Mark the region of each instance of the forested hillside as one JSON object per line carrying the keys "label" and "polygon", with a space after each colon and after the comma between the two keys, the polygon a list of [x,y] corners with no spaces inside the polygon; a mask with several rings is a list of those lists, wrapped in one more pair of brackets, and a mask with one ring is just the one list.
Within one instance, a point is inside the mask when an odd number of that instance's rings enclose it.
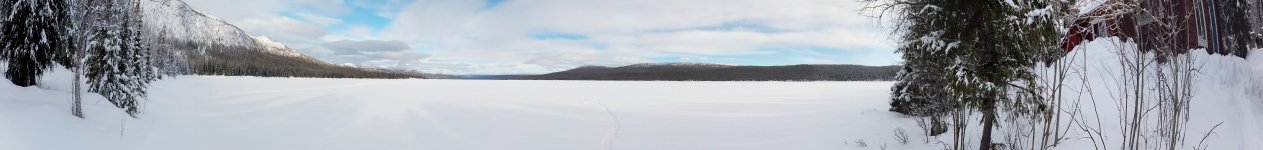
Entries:
{"label": "forested hillside", "polygon": [[779,66],[736,66],[712,64],[677,63],[646,63],[619,67],[585,66],[565,71],[533,76],[505,76],[511,79],[544,80],[652,80],[675,81],[859,81],[892,80],[898,70],[899,66],[872,66],[850,65],[801,65]]}
{"label": "forested hillside", "polygon": [[252,76],[275,77],[306,77],[329,78],[419,78],[421,77],[397,73],[391,73],[334,65],[305,55],[295,56],[285,56],[273,54],[251,47],[227,46],[209,46],[203,49],[187,46],[170,50],[189,54],[179,58],[187,61],[189,73],[200,75]]}

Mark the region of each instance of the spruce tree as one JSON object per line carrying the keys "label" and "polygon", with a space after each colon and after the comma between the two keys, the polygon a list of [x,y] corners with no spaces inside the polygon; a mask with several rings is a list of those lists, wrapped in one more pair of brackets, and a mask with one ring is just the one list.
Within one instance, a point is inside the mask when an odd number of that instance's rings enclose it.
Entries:
{"label": "spruce tree", "polygon": [[139,113],[140,100],[146,97],[146,88],[148,83],[157,79],[159,75],[151,64],[150,52],[140,31],[141,29],[139,15],[134,9],[138,9],[137,3],[125,1],[115,1],[107,4],[119,7],[106,7],[111,15],[102,17],[107,23],[96,27],[91,49],[86,59],[86,74],[88,91],[100,94],[117,107],[122,108],[131,116],[136,118]]}
{"label": "spruce tree", "polygon": [[891,105],[891,111],[898,112],[906,115],[926,117],[938,116],[957,107],[955,103],[951,102],[952,98],[949,92],[943,87],[946,83],[945,61],[941,56],[937,57],[923,51],[909,49],[920,49],[914,44],[909,44],[897,49],[897,52],[903,53],[902,58],[905,60],[919,60],[917,61],[904,61],[902,66],[895,78],[896,82],[892,88]]}
{"label": "spruce tree", "polygon": [[945,65],[943,57],[936,57],[927,53],[918,53],[925,51],[909,50],[910,49],[919,49],[913,45],[909,44],[896,50],[899,52],[904,53],[903,60],[920,60],[918,61],[905,61],[902,68],[895,77],[896,84],[892,87],[890,107],[890,111],[901,113],[906,115],[929,118],[931,129],[927,135],[936,136],[947,131],[944,123],[940,118],[949,114],[948,113],[959,109],[959,105],[954,101],[949,92],[945,88],[947,75],[944,69]]}
{"label": "spruce tree", "polygon": [[[983,127],[980,149],[991,149],[991,132],[997,117],[997,106],[1025,106],[1038,103],[1039,99],[1033,92],[1038,89],[1034,84],[1035,76],[1032,70],[1054,49],[1059,41],[1060,35],[1056,29],[1059,19],[1050,15],[1066,5],[1061,0],[974,0],[970,1],[952,0],[890,0],[886,1],[868,0],[871,9],[877,9],[894,14],[897,32],[902,40],[899,52],[904,54],[904,64],[910,67],[899,77],[903,87],[895,87],[896,94],[919,96],[934,95],[930,93],[899,93],[904,92],[926,92],[906,89],[912,86],[928,86],[920,89],[943,88],[950,96],[945,104],[951,106],[957,105],[982,111]],[[943,76],[942,83],[927,82],[933,80],[935,76]]]}
{"label": "spruce tree", "polygon": [[63,57],[73,53],[62,34],[66,34],[67,18],[63,12],[66,3],[61,0],[17,0],[15,1],[6,1],[2,12],[4,16],[0,31],[0,47],[0,61],[5,61],[8,66],[4,76],[14,84],[22,87],[36,85],[41,75],[52,68],[58,62],[63,63],[70,62],[68,57]]}

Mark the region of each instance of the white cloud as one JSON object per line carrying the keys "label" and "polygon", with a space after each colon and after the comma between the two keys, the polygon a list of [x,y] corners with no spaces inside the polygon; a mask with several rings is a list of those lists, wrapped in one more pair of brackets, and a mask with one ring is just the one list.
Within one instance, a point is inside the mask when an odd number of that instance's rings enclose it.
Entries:
{"label": "white cloud", "polygon": [[324,16],[307,13],[297,13],[296,15],[304,20],[323,26],[329,26],[337,24],[342,22],[342,20],[340,19]]}
{"label": "white cloud", "polygon": [[[885,43],[885,32],[875,27],[874,21],[857,13],[860,5],[855,1],[821,0],[692,0],[688,1],[670,0],[558,0],[508,1],[486,10],[482,1],[448,0],[420,0],[406,7],[394,19],[394,24],[383,30],[380,36],[389,39],[398,39],[417,45],[431,45],[437,48],[429,53],[435,58],[446,58],[456,62],[489,62],[495,64],[522,64],[526,66],[548,68],[555,66],[574,66],[596,64],[622,64],[651,61],[654,57],[755,55],[775,53],[775,47],[794,46],[818,47],[864,51],[879,50],[878,54],[890,54],[890,44]],[[583,40],[543,40],[531,38],[528,34],[540,32],[574,34],[589,37]],[[888,64],[893,61],[870,59],[866,64]],[[732,23],[752,24],[753,28],[739,26]],[[803,62],[824,62],[818,60]]]}
{"label": "white cloud", "polygon": [[184,2],[198,10],[203,11],[224,19],[232,23],[236,23],[241,20],[248,19],[261,19],[278,17],[281,11],[285,10],[290,5],[284,0],[185,0]]}
{"label": "white cloud", "polygon": [[411,47],[405,43],[400,41],[387,41],[373,40],[357,41],[344,40],[340,41],[329,42],[324,44],[326,48],[332,49],[343,52],[391,52],[411,50]]}
{"label": "white cloud", "polygon": [[[410,46],[403,42],[399,41],[363,40],[364,41],[343,40],[324,43],[321,47],[311,49],[319,49],[308,54],[318,57],[323,58],[327,61],[337,64],[348,63],[354,64],[358,66],[369,66],[393,68],[410,67],[420,64],[422,59],[429,57],[429,55],[419,53],[411,50]],[[401,68],[404,69],[412,69],[410,68]]]}
{"label": "white cloud", "polygon": [[[859,15],[859,2],[847,0],[592,0],[509,0],[487,9],[484,0],[418,0],[409,4],[404,0],[326,0],[308,1],[286,0],[217,0],[199,2],[215,8],[209,8],[213,14],[227,13],[223,17],[233,21],[254,34],[267,35],[319,58],[337,61],[355,61],[360,65],[409,68],[441,73],[480,74],[505,73],[541,73],[561,70],[583,65],[617,65],[646,62],[654,62],[656,58],[675,58],[686,61],[716,61],[707,57],[734,57],[785,53],[782,47],[815,47],[839,50],[858,55],[843,60],[831,61],[827,58],[808,56],[786,59],[809,63],[836,62],[880,65],[893,64],[892,44],[887,42],[886,30],[876,27],[875,20]],[[340,52],[329,48],[326,43],[341,40],[362,41],[371,40],[400,41],[410,46],[408,53],[347,56],[324,55]],[[327,32],[329,25],[349,22],[332,16],[347,13],[351,7],[374,9],[379,16],[390,18],[392,22],[382,29],[365,26],[351,26]],[[585,37],[580,39],[538,39],[530,36],[537,33],[574,35]],[[293,14],[295,18],[280,16],[281,11]],[[247,10],[241,8],[244,3],[252,4]]]}
{"label": "white cloud", "polygon": [[246,19],[237,24],[240,27],[244,29],[253,31],[252,34],[275,35],[274,38],[278,38],[282,37],[289,38],[312,39],[324,36],[327,32],[325,28],[309,23],[300,21],[287,17],[279,17],[263,20],[265,19]]}

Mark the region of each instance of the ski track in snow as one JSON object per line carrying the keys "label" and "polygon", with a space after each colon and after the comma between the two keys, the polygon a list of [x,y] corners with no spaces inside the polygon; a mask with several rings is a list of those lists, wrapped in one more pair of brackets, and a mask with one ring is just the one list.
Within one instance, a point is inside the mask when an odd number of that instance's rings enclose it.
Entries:
{"label": "ski track in snow", "polygon": [[589,101],[593,104],[597,105],[608,114],[611,122],[610,128],[602,139],[602,150],[611,150],[613,146],[614,141],[617,135],[617,133],[620,127],[621,123],[617,117],[607,106],[596,101]]}

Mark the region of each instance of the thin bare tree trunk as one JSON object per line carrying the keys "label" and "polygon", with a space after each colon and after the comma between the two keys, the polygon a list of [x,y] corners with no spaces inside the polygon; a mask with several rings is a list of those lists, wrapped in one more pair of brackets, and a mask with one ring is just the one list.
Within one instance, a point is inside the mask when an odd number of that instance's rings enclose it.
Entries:
{"label": "thin bare tree trunk", "polygon": [[983,120],[982,133],[980,145],[980,150],[989,150],[992,146],[991,142],[992,140],[992,135],[991,135],[993,128],[995,120],[996,114],[994,103],[994,97],[988,97],[983,103],[983,109],[982,107],[983,115]]}
{"label": "thin bare tree trunk", "polygon": [[952,116],[953,124],[953,145],[953,150],[960,150],[959,138],[961,137],[960,122],[960,121],[959,117],[961,113],[960,114],[959,110],[953,113],[955,114]]}
{"label": "thin bare tree trunk", "polygon": [[[87,27],[82,22],[89,22],[93,20],[89,18],[79,18],[84,20],[80,23],[73,25],[77,26],[74,34],[79,34],[74,40],[78,40],[79,46],[78,45],[79,52],[75,53],[74,59],[75,65],[72,86],[73,86],[72,93],[72,115],[81,118],[85,118],[81,108],[82,94],[81,80],[84,68],[83,57],[86,56],[87,41],[85,41],[84,34],[88,33],[83,29]],[[83,1],[73,1],[75,3],[71,9],[75,9],[86,8]],[[82,13],[89,10],[74,10],[75,15],[82,17],[86,17],[86,13]]]}
{"label": "thin bare tree trunk", "polygon": [[81,67],[76,67],[75,72],[75,74],[73,80],[73,90],[72,115],[73,115],[80,118],[85,118],[83,112],[82,113],[81,100],[81,83],[80,85],[81,76],[80,78]]}

